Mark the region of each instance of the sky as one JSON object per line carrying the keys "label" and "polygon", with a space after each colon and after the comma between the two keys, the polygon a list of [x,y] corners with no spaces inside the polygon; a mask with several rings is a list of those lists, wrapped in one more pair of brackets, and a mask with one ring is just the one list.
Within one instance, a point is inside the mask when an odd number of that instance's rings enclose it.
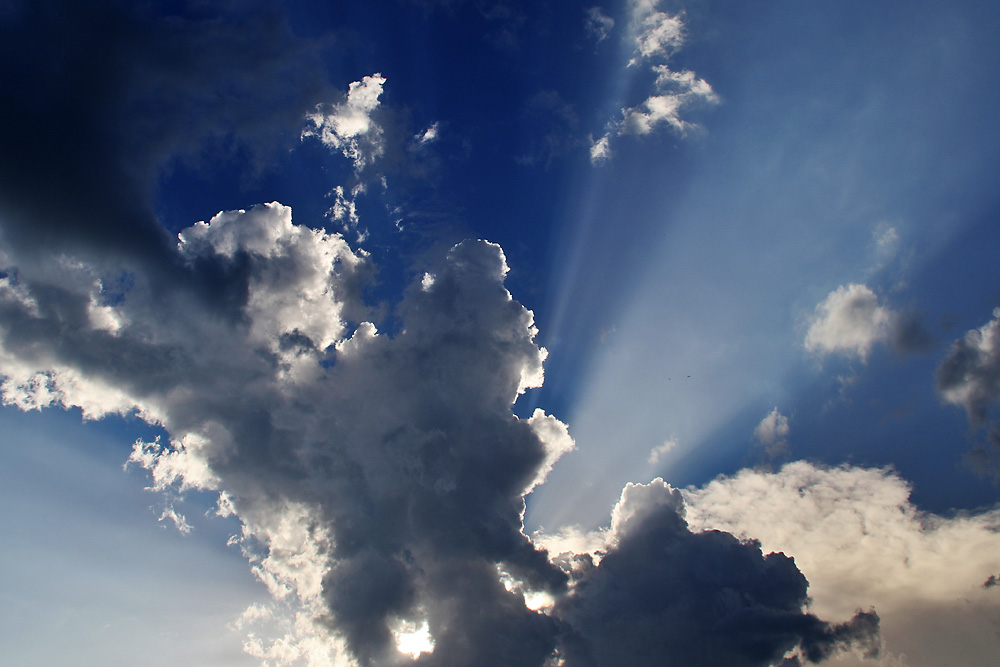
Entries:
{"label": "sky", "polygon": [[732,667],[997,665],[1000,652],[1000,199],[993,179],[1000,169],[1000,8],[989,2],[835,2],[392,0],[373,2],[162,0],[0,0],[0,21],[0,621],[3,661],[18,665],[449,666],[727,665]]}

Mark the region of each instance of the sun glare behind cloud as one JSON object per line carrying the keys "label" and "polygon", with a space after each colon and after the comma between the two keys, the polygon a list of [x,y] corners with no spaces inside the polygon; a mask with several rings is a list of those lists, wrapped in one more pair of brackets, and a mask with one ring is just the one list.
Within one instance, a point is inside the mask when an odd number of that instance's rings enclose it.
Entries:
{"label": "sun glare behind cloud", "polygon": [[422,654],[433,652],[435,644],[429,628],[428,622],[425,620],[419,623],[411,622],[401,622],[398,628],[393,631],[397,650],[415,660]]}

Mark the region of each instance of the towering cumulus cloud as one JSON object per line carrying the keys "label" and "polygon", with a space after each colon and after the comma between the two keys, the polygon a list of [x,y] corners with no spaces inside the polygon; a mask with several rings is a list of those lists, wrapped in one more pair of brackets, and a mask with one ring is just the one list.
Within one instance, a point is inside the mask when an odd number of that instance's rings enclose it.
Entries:
{"label": "towering cumulus cloud", "polygon": [[108,300],[99,268],[76,262],[39,272],[10,269],[3,280],[4,396],[20,406],[79,405],[91,416],[133,410],[168,429],[172,442],[137,443],[132,459],[151,470],[156,485],[220,490],[246,525],[245,537],[264,546],[256,570],[278,595],[294,595],[319,618],[326,616],[362,664],[385,664],[397,656],[391,630],[401,622],[429,622],[442,664],[482,664],[494,653],[489,642],[505,642],[515,664],[534,664],[553,651],[553,620],[526,609],[499,581],[497,566],[531,587],[555,592],[564,588],[565,576],[520,533],[524,494],[568,442],[564,426],[539,411],[529,421],[515,419],[509,408],[519,391],[540,381],[544,351],[534,344],[532,317],[502,286],[507,267],[499,247],[480,241],[454,246],[440,270],[411,289],[401,308],[406,329],[390,341],[367,322],[348,328],[345,320],[359,307],[353,295],[366,262],[339,237],[292,224],[289,208],[273,204],[221,215],[181,232],[177,252],[188,271],[206,270],[221,277],[232,311],[212,314],[185,302],[184,293],[156,291],[137,273],[128,292]]}
{"label": "towering cumulus cloud", "polygon": [[[528,421],[515,418],[510,407],[520,392],[541,382],[545,351],[536,344],[532,315],[503,287],[507,266],[499,246],[477,240],[454,246],[439,266],[413,282],[399,308],[404,330],[390,338],[362,319],[365,309],[358,297],[370,263],[339,236],[293,224],[290,209],[275,203],[218,215],[181,232],[170,264],[180,267],[176,288],[153,282],[134,263],[108,256],[102,265],[60,256],[20,267],[9,254],[2,285],[3,396],[20,407],[80,406],[88,416],[134,412],[168,430],[170,442],[137,442],[131,460],[149,470],[158,489],[220,491],[220,507],[237,515],[245,525],[240,540],[259,578],[301,619],[280,641],[285,653],[257,638],[250,651],[276,662],[328,659],[340,649],[361,665],[387,665],[416,660],[427,665],[542,665],[560,655],[569,664],[661,664],[662,656],[763,666],[793,656],[816,660],[857,635],[871,643],[878,618],[866,612],[846,626],[830,626],[805,611],[807,583],[790,559],[724,533],[692,533],[684,522],[681,498],[663,483],[628,488],[615,512],[601,560],[580,552],[549,555],[522,533],[523,497],[572,443],[563,424],[539,410]],[[208,305],[193,297],[186,285],[208,275],[223,296]],[[415,628],[428,631],[424,648],[403,654],[398,648],[400,637]]]}

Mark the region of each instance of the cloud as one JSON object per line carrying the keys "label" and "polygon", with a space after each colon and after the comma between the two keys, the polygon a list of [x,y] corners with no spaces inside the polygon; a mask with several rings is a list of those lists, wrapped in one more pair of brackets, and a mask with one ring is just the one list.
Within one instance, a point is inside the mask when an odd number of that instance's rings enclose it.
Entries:
{"label": "cloud", "polygon": [[725,531],[692,532],[684,518],[685,506],[681,493],[658,478],[647,485],[628,484],[614,510],[610,527],[604,534],[605,548],[596,564],[579,556],[563,561],[574,576],[572,591],[556,604],[556,614],[570,623],[573,631],[564,649],[568,665],[661,665],[666,657],[679,664],[772,665],[784,659],[818,661],[853,645],[872,656],[878,653],[878,616],[873,612],[860,612],[842,625],[831,625],[805,611],[807,583],[791,559],[780,553],[763,554],[756,541],[741,541]]}
{"label": "cloud", "polygon": [[623,108],[621,118],[609,123],[604,134],[591,143],[590,157],[593,164],[610,158],[610,144],[613,139],[624,134],[639,136],[650,134],[661,126],[666,126],[683,135],[698,126],[680,117],[682,112],[695,106],[718,104],[719,97],[708,83],[689,70],[677,71],[671,70],[668,63],[673,54],[680,49],[684,41],[684,25],[680,16],[667,14],[656,9],[657,3],[649,0],[634,0],[630,5],[629,39],[634,49],[628,68],[645,67],[656,76],[652,91],[645,100],[634,106]]}
{"label": "cloud", "polygon": [[[685,524],[679,494],[662,483],[628,487],[614,513],[599,564],[582,549],[556,559],[521,532],[526,496],[573,445],[567,425],[538,409],[526,420],[514,416],[511,405],[522,392],[543,382],[546,351],[537,344],[533,315],[506,290],[507,261],[498,245],[479,240],[456,244],[407,288],[393,313],[400,327],[383,334],[363,296],[376,270],[370,257],[336,233],[295,223],[290,209],[276,202],[221,212],[171,236],[151,212],[157,178],[171,161],[229,144],[256,146],[301,140],[301,127],[362,170],[382,158],[386,132],[400,132],[399,146],[411,146],[414,132],[384,127],[378,118],[385,79],[377,73],[354,82],[337,102],[325,80],[316,45],[294,39],[280,15],[224,9],[157,17],[146,4],[15,2],[0,24],[0,68],[6,84],[0,94],[11,122],[0,129],[0,226],[0,397],[21,409],[78,408],[88,420],[111,414],[133,415],[167,432],[160,440],[135,442],[128,463],[148,471],[151,486],[167,500],[159,519],[186,530],[178,500],[191,490],[218,493],[219,514],[238,517],[242,529],[233,539],[273,601],[249,608],[239,620],[249,654],[269,664],[408,664],[415,652],[420,665],[545,665],[556,653],[586,664],[605,655],[637,656],[649,650],[716,656],[753,665],[794,652],[814,659],[853,636],[870,642],[877,618],[865,613],[837,627],[805,611],[805,580],[790,560],[724,533],[692,533]],[[670,55],[673,19],[649,10],[635,51],[657,76],[658,96],[705,94],[695,78],[656,62]],[[635,108],[630,132],[681,123],[662,101]],[[358,189],[335,190],[331,216],[356,231]],[[597,621],[612,606],[631,624],[619,638]],[[661,620],[672,623],[664,637],[650,629]],[[424,653],[400,638],[421,635]],[[651,602],[639,592],[644,579],[655,594]],[[701,565],[713,560],[723,567],[706,573]]]}
{"label": "cloud", "polygon": [[312,618],[330,617],[352,653],[363,662],[383,663],[395,650],[392,629],[400,623],[429,623],[440,664],[487,662],[497,645],[496,627],[509,627],[520,665],[537,663],[554,648],[553,621],[530,610],[499,583],[496,563],[533,588],[559,590],[566,578],[521,532],[522,497],[573,444],[562,423],[538,410],[529,421],[515,418],[510,408],[518,393],[541,382],[544,351],[534,343],[533,317],[502,286],[508,268],[498,245],[468,241],[453,248],[430,282],[412,288],[399,308],[405,329],[390,340],[371,325],[347,326],[361,312],[357,282],[368,263],[337,235],[292,224],[290,209],[274,203],[220,214],[179,233],[174,264],[217,272],[233,316],[200,309],[182,293],[154,294],[138,271],[132,288],[109,308],[122,324],[114,333],[88,322],[80,308],[96,295],[95,281],[76,280],[97,270],[84,264],[39,280],[30,267],[2,279],[4,396],[24,406],[82,406],[90,416],[133,411],[170,432],[169,443],[138,443],[131,460],[149,469],[158,488],[223,490],[245,527],[241,540],[256,572],[273,593]]}
{"label": "cloud", "polygon": [[439,133],[439,123],[435,122],[424,131],[414,137],[417,144],[419,146],[432,142],[438,139]]}
{"label": "cloud", "polygon": [[610,147],[610,135],[607,134],[592,142],[590,149],[590,160],[595,163],[603,161],[607,159],[611,156]]}
{"label": "cloud", "polygon": [[0,104],[6,118],[0,129],[0,213],[5,219],[5,242],[25,253],[45,254],[63,247],[77,255],[88,251],[92,262],[110,252],[126,253],[144,262],[150,275],[172,270],[160,264],[169,258],[171,240],[157,222],[150,203],[160,171],[179,161],[196,170],[204,151],[243,151],[240,163],[248,171],[258,170],[274,152],[297,138],[304,113],[330,93],[317,44],[293,36],[284,18],[266,1],[201,10],[176,9],[168,17],[156,14],[157,4],[107,1],[13,0],[0,15]]}
{"label": "cloud", "polygon": [[967,332],[965,336],[955,341],[949,353],[937,369],[936,380],[938,390],[946,401],[964,407],[973,423],[982,424],[986,419],[989,407],[1000,399],[1000,308],[993,310],[993,318],[981,327]]}
{"label": "cloud", "polygon": [[338,185],[328,194],[334,198],[334,204],[327,212],[327,217],[331,220],[341,223],[343,233],[354,233],[358,244],[363,243],[367,237],[367,230],[361,227],[357,207],[357,198],[366,191],[364,183],[356,183],[345,195],[345,187]]}
{"label": "cloud", "polygon": [[787,417],[779,412],[776,406],[770,413],[764,417],[754,430],[754,438],[763,445],[767,453],[773,456],[788,449],[788,437],[790,432],[789,421]]}
{"label": "cloud", "polygon": [[[583,552],[551,555],[522,532],[524,497],[574,444],[565,424],[539,410],[524,421],[510,411],[516,396],[543,381],[544,349],[537,346],[533,317],[503,286],[508,267],[500,247],[483,241],[460,242],[408,289],[397,310],[403,328],[391,338],[363,319],[362,286],[371,274],[370,261],[338,235],[294,224],[289,208],[273,203],[219,214],[180,232],[170,263],[195,276],[212,276],[227,308],[222,311],[199,304],[184,287],[152,289],[140,267],[132,266],[129,288],[102,303],[117,325],[109,330],[104,319],[90,319],[86,305],[100,298],[99,269],[64,255],[20,268],[8,250],[12,267],[0,281],[0,358],[5,400],[27,407],[80,406],[91,416],[131,411],[167,430],[169,440],[136,443],[130,461],[149,470],[155,488],[174,498],[192,488],[220,493],[220,511],[238,516],[243,531],[234,539],[275,601],[242,620],[249,654],[278,665],[352,659],[360,664],[392,665],[418,654],[418,665],[544,665],[556,652],[575,664],[661,664],[664,652],[694,660],[758,666],[794,654],[814,661],[847,644],[872,645],[878,617],[866,612],[835,626],[806,611],[806,582],[791,560],[724,533],[691,533],[684,520],[681,495],[661,482],[627,487],[612,516],[598,564]],[[184,527],[183,518],[170,504],[162,517]],[[423,653],[404,641],[409,636],[423,636]]]}
{"label": "cloud", "polygon": [[657,126],[666,124],[679,133],[683,134],[695,126],[680,118],[680,110],[697,102],[715,103],[719,100],[707,82],[699,78],[691,71],[674,72],[664,65],[654,67],[657,77],[654,87],[658,94],[651,95],[641,105],[624,110],[621,132],[629,134],[642,135],[652,132]]}
{"label": "cloud", "polygon": [[969,453],[969,460],[975,468],[996,477],[1000,477],[1000,429],[990,417],[991,411],[1000,400],[1000,322],[1000,307],[993,310],[994,317],[980,328],[971,330],[954,342],[950,351],[936,371],[936,388],[945,401],[965,408],[972,427],[985,429],[985,441],[975,446]]}
{"label": "cloud", "polygon": [[878,296],[864,284],[851,284],[839,287],[828,295],[824,301],[817,305],[805,338],[805,346],[808,351],[820,354],[841,353],[858,357],[864,362],[875,343],[889,339],[893,330],[894,313],[885,306],[879,304]]}
{"label": "cloud", "polygon": [[684,24],[679,15],[672,15],[656,10],[657,0],[633,0],[630,4],[630,28],[634,42],[635,52],[628,65],[633,66],[644,60],[659,58],[670,58],[684,43]]}
{"label": "cloud", "polygon": [[809,321],[809,326],[804,343],[806,350],[822,356],[836,353],[856,357],[865,362],[873,347],[878,343],[889,342],[896,351],[903,353],[922,352],[930,346],[931,338],[917,312],[910,310],[894,310],[883,304],[873,290],[864,284],[854,283],[836,288],[817,306]]}
{"label": "cloud", "polygon": [[600,7],[595,6],[585,10],[586,15],[585,28],[587,33],[595,39],[598,43],[606,39],[608,35],[615,25],[614,19],[603,13]]}
{"label": "cloud", "polygon": [[[788,464],[776,473],[748,470],[717,480],[700,489],[688,489],[684,493],[691,529],[714,529],[757,538],[764,550],[781,551],[792,557],[809,581],[814,613],[836,619],[850,618],[857,606],[877,608],[888,656],[905,654],[914,659],[913,664],[991,664],[994,622],[1000,615],[1000,598],[982,585],[1000,567],[1000,510],[995,509],[948,518],[919,512],[909,499],[911,488],[891,470],[850,467],[823,468],[801,461]],[[964,637],[961,642],[950,641],[955,636]]]}
{"label": "cloud", "polygon": [[317,137],[327,146],[342,153],[347,158],[353,161],[357,172],[368,166],[385,152],[381,128],[373,119],[373,114],[379,106],[379,101],[386,79],[376,72],[350,84],[345,101],[341,103],[317,105],[314,111],[306,115],[306,120],[312,125],[302,130],[302,137]]}
{"label": "cloud", "polygon": [[649,464],[654,465],[660,462],[666,455],[677,447],[678,443],[676,436],[673,436],[660,445],[651,450],[648,460]]}
{"label": "cloud", "polygon": [[873,233],[873,244],[878,265],[880,267],[896,256],[899,250],[900,242],[900,236],[896,228],[888,223],[882,222],[876,228]]}

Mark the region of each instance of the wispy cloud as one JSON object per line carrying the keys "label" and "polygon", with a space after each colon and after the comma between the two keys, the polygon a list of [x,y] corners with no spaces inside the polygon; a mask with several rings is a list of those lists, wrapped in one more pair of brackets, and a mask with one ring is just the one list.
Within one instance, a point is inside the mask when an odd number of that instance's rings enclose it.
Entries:
{"label": "wispy cloud", "polygon": [[926,349],[931,339],[918,312],[911,310],[892,310],[868,285],[853,283],[838,287],[816,306],[815,310],[808,320],[809,325],[804,342],[805,349],[820,356],[839,354],[856,358],[865,363],[875,345],[888,342],[898,352],[905,353],[918,352]]}
{"label": "wispy cloud", "polygon": [[597,42],[603,41],[608,35],[614,27],[615,23],[614,19],[604,13],[600,7],[589,7],[585,12],[586,17],[585,22],[585,28],[588,34],[592,36]]}
{"label": "wispy cloud", "polygon": [[673,435],[672,437],[652,449],[649,455],[648,460],[649,464],[656,465],[678,446],[678,439]]}

